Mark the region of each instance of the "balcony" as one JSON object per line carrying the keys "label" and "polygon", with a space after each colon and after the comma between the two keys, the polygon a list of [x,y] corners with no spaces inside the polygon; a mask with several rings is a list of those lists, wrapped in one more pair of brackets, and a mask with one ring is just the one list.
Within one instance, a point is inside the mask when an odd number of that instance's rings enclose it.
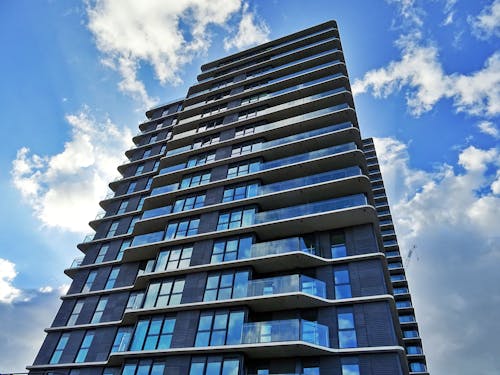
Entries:
{"label": "balcony", "polygon": [[72,262],[69,268],[73,269],[74,268],[80,267],[83,261],[84,257],[76,257]]}

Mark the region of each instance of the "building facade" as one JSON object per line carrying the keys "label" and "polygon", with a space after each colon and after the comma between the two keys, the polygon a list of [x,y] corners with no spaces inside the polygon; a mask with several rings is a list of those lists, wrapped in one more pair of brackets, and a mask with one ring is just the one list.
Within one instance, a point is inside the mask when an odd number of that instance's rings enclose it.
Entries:
{"label": "building facade", "polygon": [[117,168],[123,177],[109,184],[113,193],[100,203],[104,211],[89,224],[96,231],[77,246],[85,254],[64,272],[73,280],[33,365],[28,367],[31,373],[129,375],[204,375],[327,374],[338,375],[427,374],[426,364],[372,140],[361,138],[336,23],[331,21],[206,64],[186,97],[149,110],[134,140],[136,147],[126,152],[127,162]]}

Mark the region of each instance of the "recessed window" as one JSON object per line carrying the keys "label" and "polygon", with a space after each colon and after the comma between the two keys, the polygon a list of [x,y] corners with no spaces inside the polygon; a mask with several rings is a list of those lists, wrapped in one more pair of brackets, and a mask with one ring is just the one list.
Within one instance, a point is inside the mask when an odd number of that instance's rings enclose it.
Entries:
{"label": "recessed window", "polygon": [[109,275],[106,283],[104,289],[110,289],[114,287],[116,280],[119,274],[120,268],[118,267],[113,267]]}
{"label": "recessed window", "polygon": [[195,347],[228,345],[241,343],[244,315],[244,311],[218,311],[216,312],[202,312],[200,316],[195,342]]}
{"label": "recessed window", "polygon": [[250,208],[246,209],[238,209],[223,213],[219,214],[217,226],[216,230],[224,230],[237,228],[252,225],[254,221],[255,213],[255,208]]}
{"label": "recessed window", "polygon": [[193,150],[198,148],[217,143],[220,141],[220,135],[218,134],[214,134],[209,136],[198,139],[193,142],[192,148]]}
{"label": "recessed window", "polygon": [[219,126],[222,125],[223,121],[223,117],[219,117],[219,118],[204,122],[200,124],[197,130],[197,132],[204,132]]}
{"label": "recessed window", "polygon": [[130,182],[126,193],[129,194],[135,191],[137,183],[138,182]]}
{"label": "recessed window", "polygon": [[120,247],[118,254],[117,252],[116,260],[121,260],[123,256],[125,249],[131,246],[131,244],[132,240],[128,239],[127,240],[123,240]]}
{"label": "recessed window", "polygon": [[339,258],[347,256],[347,250],[345,242],[345,237],[344,233],[332,233],[330,237],[331,245],[331,254],[332,258]]}
{"label": "recessed window", "polygon": [[188,168],[203,165],[214,161],[216,156],[215,151],[206,153],[194,156],[190,158],[189,159],[186,166]]}
{"label": "recessed window", "polygon": [[101,245],[100,249],[94,262],[95,263],[99,263],[103,262],[108,250],[109,250],[109,244],[105,244]]}
{"label": "recessed window", "polygon": [[125,213],[126,210],[129,202],[126,198],[126,200],[122,200],[118,209],[116,213],[117,215]]}
{"label": "recessed window", "polygon": [[241,271],[239,272],[231,271],[209,274],[207,279],[203,301],[227,300],[227,299],[247,297],[247,292],[249,275],[249,271]]}
{"label": "recessed window", "polygon": [[152,177],[149,177],[145,186],[144,190],[149,190],[151,186],[153,181]]}
{"label": "recessed window", "polygon": [[141,196],[138,202],[137,208],[136,209],[137,211],[141,211],[143,207],[144,203],[145,200],[147,196]]}
{"label": "recessed window", "polygon": [[81,363],[86,361],[86,359],[88,352],[93,340],[95,335],[95,331],[87,331],[82,342],[79,350],[76,357],[75,362],[76,363]]}
{"label": "recessed window", "polygon": [[247,125],[243,127],[240,127],[236,129],[235,137],[240,137],[251,134],[254,134],[256,126],[255,122],[254,124]]}
{"label": "recessed window", "polygon": [[360,375],[360,369],[358,364],[343,364],[342,367],[342,375]]}
{"label": "recessed window", "polygon": [[127,234],[131,234],[133,231],[136,223],[140,220],[140,216],[139,215],[137,216],[132,217],[132,219],[127,230]]}
{"label": "recessed window", "polygon": [[120,222],[117,220],[112,222],[108,230],[106,237],[110,237],[114,236],[118,227]]}
{"label": "recessed window", "polygon": [[202,173],[191,174],[193,175],[188,175],[182,178],[180,186],[181,189],[191,187],[198,186],[204,184],[206,184],[210,182],[211,174],[210,172],[200,172]]}
{"label": "recessed window", "polygon": [[231,156],[237,156],[247,154],[253,152],[254,152],[260,149],[262,144],[261,141],[249,141],[251,142],[247,142],[233,146],[231,153]]}
{"label": "recessed window", "polygon": [[161,307],[169,306],[173,305],[177,305],[181,303],[182,295],[184,289],[185,281],[182,277],[182,279],[168,279],[155,282],[151,283],[148,288],[144,305],[144,308]]}
{"label": "recessed window", "polygon": [[192,357],[189,375],[236,375],[240,373],[240,362],[238,358],[223,358],[219,356],[217,357]]}
{"label": "recessed window", "polygon": [[193,246],[189,245],[184,246],[171,248],[169,249],[163,250],[159,253],[154,270],[156,272],[160,272],[162,271],[189,267],[193,250]]}
{"label": "recessed window", "polygon": [[352,296],[350,281],[349,269],[346,265],[345,267],[339,267],[334,269],[334,280],[335,298],[338,299],[351,298]]}
{"label": "recessed window", "polygon": [[146,150],[145,148],[142,158],[146,158],[150,156],[152,151],[152,149],[151,148],[147,148]]}
{"label": "recessed window", "polygon": [[136,326],[130,349],[132,351],[163,349],[170,348],[175,322],[175,318],[159,316],[139,320]]}
{"label": "recessed window", "polygon": [[65,348],[70,337],[70,333],[63,333],[60,338],[57,345],[52,355],[50,360],[50,364],[55,364],[59,363],[62,354]]}
{"label": "recessed window", "polygon": [[238,259],[245,259],[250,257],[250,252],[253,240],[252,237],[242,237],[238,238],[232,238],[220,240],[215,241],[213,246],[211,259],[211,263],[218,263],[226,261],[230,261]]}
{"label": "recessed window", "polygon": [[192,195],[185,197],[180,198],[175,201],[173,209],[173,212],[179,212],[193,209],[203,207],[205,200],[205,194],[200,194],[196,195]]}
{"label": "recessed window", "polygon": [[352,311],[352,309],[344,308],[337,313],[338,325],[338,330],[339,348],[350,348],[357,347],[357,340],[354,319],[354,314]]}
{"label": "recessed window", "polygon": [[255,182],[255,183],[246,184],[229,187],[224,189],[222,202],[226,202],[253,197],[258,196],[258,190],[259,184]]}
{"label": "recessed window", "polygon": [[138,165],[135,172],[135,176],[137,176],[143,173],[144,168],[144,164],[139,164],[141,165]]}
{"label": "recessed window", "polygon": [[129,346],[130,341],[133,329],[132,327],[120,327],[118,330],[113,343],[111,351],[112,353],[116,352],[120,352],[127,351]]}
{"label": "recessed window", "polygon": [[97,275],[97,271],[91,271],[88,275],[85,283],[82,288],[82,290],[81,292],[83,293],[91,291],[92,287]]}
{"label": "recessed window", "polygon": [[200,220],[199,218],[189,218],[182,220],[169,223],[167,227],[165,240],[171,239],[178,238],[195,235],[198,233],[199,224]]}
{"label": "recessed window", "polygon": [[227,174],[227,178],[233,178],[239,176],[246,175],[250,173],[258,172],[260,168],[260,162],[258,161],[252,161],[250,162],[245,162],[229,166]]}
{"label": "recessed window", "polygon": [[165,368],[165,360],[157,360],[145,359],[138,361],[127,361],[124,365],[121,375],[163,375]]}
{"label": "recessed window", "polygon": [[105,309],[108,302],[108,297],[106,296],[102,296],[104,297],[100,297],[92,318],[90,323],[97,323],[101,322],[101,319]]}
{"label": "recessed window", "polygon": [[80,300],[78,300],[75,304],[73,308],[72,312],[67,322],[67,326],[70,326],[75,325],[81,311],[83,307],[84,303],[84,301]]}

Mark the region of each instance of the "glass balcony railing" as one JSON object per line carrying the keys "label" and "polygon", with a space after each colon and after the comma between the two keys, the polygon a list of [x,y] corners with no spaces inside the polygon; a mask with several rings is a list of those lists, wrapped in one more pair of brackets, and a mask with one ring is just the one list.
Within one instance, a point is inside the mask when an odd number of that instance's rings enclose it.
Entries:
{"label": "glass balcony railing", "polygon": [[[271,255],[275,255],[298,251],[308,253],[308,254],[319,255],[319,253],[312,243],[307,243],[304,238],[300,237],[294,237],[273,241],[264,242],[252,244],[249,255],[250,258],[263,257]],[[240,258],[248,258],[244,256]]]}
{"label": "glass balcony railing", "polygon": [[176,183],[172,184],[158,187],[152,189],[151,194],[151,196],[153,196],[168,193],[174,191],[178,189],[178,183]]}
{"label": "glass balcony railing", "polygon": [[91,233],[93,234],[89,234],[85,235],[83,242],[84,243],[93,241],[95,236],[95,233]]}
{"label": "glass balcony railing", "polygon": [[163,168],[159,171],[159,175],[164,174],[176,171],[181,170],[184,168],[186,163],[181,163],[179,164]]}
{"label": "glass balcony railing", "polygon": [[254,280],[249,280],[247,286],[246,297],[252,297],[270,295],[288,293],[301,292],[326,299],[326,287],[325,282],[301,275],[289,275],[287,276],[282,276],[270,278]]}
{"label": "glass balcony railing", "polygon": [[84,257],[78,257],[76,258],[72,261],[72,262],[70,266],[70,268],[75,268],[80,267],[83,261]]}
{"label": "glass balcony railing", "polygon": [[161,207],[148,210],[144,211],[142,215],[141,220],[143,220],[155,217],[166,215],[172,213],[172,205],[168,205],[168,206]]}
{"label": "glass balcony railing", "polygon": [[397,246],[398,244],[396,240],[391,240],[387,241],[384,241],[383,243],[384,247],[388,247]]}
{"label": "glass balcony railing", "polygon": [[158,232],[153,232],[135,236],[131,244],[132,247],[136,246],[145,245],[150,243],[159,242],[163,240],[165,233],[164,231],[156,231]]}
{"label": "glass balcony railing", "polygon": [[270,343],[275,342],[301,341],[325,347],[329,347],[329,340],[328,327],[317,323],[300,319],[291,319],[287,320],[271,321],[251,323],[245,323],[243,327],[242,344]]}

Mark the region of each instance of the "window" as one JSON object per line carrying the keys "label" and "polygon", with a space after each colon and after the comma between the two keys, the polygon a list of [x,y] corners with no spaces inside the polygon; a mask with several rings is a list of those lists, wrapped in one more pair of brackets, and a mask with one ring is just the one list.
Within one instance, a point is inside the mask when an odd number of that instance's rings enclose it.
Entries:
{"label": "window", "polygon": [[337,314],[338,324],[338,330],[339,348],[350,348],[357,347],[357,341],[355,327],[354,318],[354,314],[351,308],[344,308],[339,310]]}
{"label": "window", "polygon": [[165,240],[184,237],[198,234],[198,230],[200,219],[198,218],[189,218],[182,220],[169,223],[167,227]]}
{"label": "window", "polygon": [[342,367],[342,375],[360,375],[360,369],[358,364],[343,364]]}
{"label": "window", "polygon": [[153,181],[152,177],[149,177],[145,186],[144,190],[149,190],[151,186]]}
{"label": "window", "polygon": [[146,150],[145,148],[142,158],[146,158],[150,156],[152,151],[152,149],[151,148],[147,148]]}
{"label": "window", "polygon": [[260,170],[260,162],[258,161],[251,161],[249,162],[248,161],[234,165],[229,166],[227,174],[227,178],[231,178],[257,172]]}
{"label": "window", "polygon": [[347,266],[343,267],[339,267],[334,270],[334,280],[335,298],[338,299],[350,298],[352,297],[349,271]]}
{"label": "window", "polygon": [[205,194],[200,194],[198,195],[193,195],[185,197],[182,197],[176,200],[174,204],[173,211],[174,212],[179,212],[187,210],[195,209],[196,208],[203,207],[205,200]]}
{"label": "window", "polygon": [[265,92],[262,93],[253,95],[252,95],[242,99],[241,101],[241,105],[257,102],[258,101],[266,98],[267,96],[268,98],[269,93]]}
{"label": "window", "polygon": [[189,245],[184,245],[186,246],[171,248],[166,250],[162,250],[159,254],[156,263],[155,268],[155,272],[162,272],[160,271],[189,267],[192,255],[193,247]]}
{"label": "window", "polygon": [[227,106],[227,104],[220,104],[204,110],[201,115],[201,117],[203,117],[213,115],[225,110],[226,110]]}
{"label": "window", "polygon": [[388,268],[391,269],[402,268],[403,266],[401,262],[389,262],[388,264]]}
{"label": "window", "polygon": [[117,220],[112,222],[108,230],[106,237],[110,237],[114,236],[120,222],[120,221]]}
{"label": "window", "polygon": [[181,303],[182,295],[184,289],[185,281],[184,279],[167,279],[151,283],[148,289],[144,305],[145,308],[159,307],[163,307],[173,305],[177,305]]}
{"label": "window", "polygon": [[205,153],[198,155],[189,158],[186,167],[188,168],[203,165],[214,161],[216,155],[214,150],[213,152]]}
{"label": "window", "polygon": [[106,296],[102,296],[104,297],[100,297],[92,318],[90,323],[99,323],[101,320],[104,311],[108,302],[108,297]]}
{"label": "window", "polygon": [[344,233],[332,233],[330,237],[331,245],[331,255],[333,259],[347,256],[347,249],[345,243],[345,237]]}
{"label": "window", "polygon": [[102,244],[94,262],[95,263],[99,263],[103,262],[109,248],[109,244]]}
{"label": "window", "polygon": [[199,319],[199,323],[195,340],[195,346],[198,347],[237,344],[241,343],[244,315],[244,311],[218,311],[216,312],[202,312]]}
{"label": "window", "polygon": [[399,318],[400,323],[406,323],[415,322],[415,317],[412,315],[400,315]]}
{"label": "window", "polygon": [[118,209],[116,213],[117,215],[122,214],[126,211],[129,202],[126,198],[126,200],[122,200]]}
{"label": "window", "polygon": [[132,219],[129,225],[127,232],[127,234],[131,234],[132,233],[136,223],[140,220],[140,216],[139,215],[137,216],[132,217]]}
{"label": "window", "polygon": [[109,275],[106,283],[104,289],[109,289],[113,288],[119,273],[120,269],[119,267],[112,267],[111,271]]}
{"label": "window", "polygon": [[97,271],[91,271],[88,275],[85,283],[82,288],[82,293],[88,292],[90,291],[95,280],[97,275]]}
{"label": "window", "polygon": [[405,301],[396,301],[396,307],[399,308],[407,308],[412,307],[411,301],[407,300],[403,300]]}
{"label": "window", "polygon": [[260,113],[268,107],[264,106],[261,106],[261,107],[249,109],[249,110],[241,112],[238,115],[238,121],[239,121],[255,117],[260,114],[262,114]]}
{"label": "window", "polygon": [[166,152],[167,148],[167,145],[165,144],[163,145],[162,145],[160,150],[159,153],[161,155],[162,155]]}
{"label": "window", "polygon": [[123,240],[120,247],[118,254],[117,252],[116,260],[121,260],[123,256],[125,249],[131,246],[132,239],[127,239],[127,240]]}
{"label": "window", "polygon": [[236,129],[235,138],[240,137],[251,134],[254,134],[256,126],[255,122],[254,124],[247,125],[243,127],[240,127]]}
{"label": "window", "polygon": [[62,354],[65,348],[70,337],[70,333],[64,333],[59,339],[58,343],[54,351],[50,360],[50,364],[55,364],[59,363]]}
{"label": "window", "polygon": [[253,240],[252,237],[243,237],[239,238],[234,238],[219,240],[215,241],[213,246],[211,259],[211,263],[219,263],[225,261],[230,261],[238,259],[245,259],[250,257],[250,252]]}
{"label": "window", "polygon": [[141,165],[138,165],[135,172],[135,176],[137,176],[143,173],[144,168],[144,164],[139,164]]}
{"label": "window", "polygon": [[220,141],[220,134],[218,133],[209,136],[197,139],[193,142],[192,149],[195,149],[209,145],[217,143]]}
{"label": "window", "polygon": [[127,350],[129,345],[132,332],[132,327],[120,327],[118,330],[113,343],[111,350],[112,353],[125,351]]}
{"label": "window", "polygon": [[212,91],[216,89],[221,88],[228,85],[228,84],[232,83],[233,79],[234,78],[232,78],[224,80],[220,81],[219,81],[211,85],[213,86],[210,87],[210,91]]}
{"label": "window", "polygon": [[154,134],[156,135],[151,135],[149,142],[151,145],[151,143],[155,143],[156,142],[158,138],[158,134]]}
{"label": "window", "polygon": [[395,282],[407,280],[406,279],[404,274],[395,274],[390,276],[391,282]]}
{"label": "window", "polygon": [[421,347],[419,346],[410,346],[406,347],[407,354],[414,355],[423,354],[423,351]]}
{"label": "window", "polygon": [[217,226],[217,230],[224,230],[242,227],[247,226],[253,224],[255,213],[255,208],[248,208],[246,209],[238,209],[223,213],[219,214],[218,222]]}
{"label": "window", "polygon": [[129,194],[135,191],[137,183],[138,182],[130,182],[129,186],[127,190],[126,194]]}
{"label": "window", "polygon": [[303,375],[320,375],[320,371],[319,367],[307,367],[303,368]]}
{"label": "window", "polygon": [[190,187],[197,186],[210,182],[211,174],[210,172],[201,172],[183,177],[180,186],[181,189]]}
{"label": "window", "polygon": [[201,123],[198,127],[197,132],[204,132],[214,128],[218,126],[222,125],[223,121],[223,117],[219,117],[219,118],[208,121]]}
{"label": "window", "polygon": [[131,292],[128,299],[126,307],[126,309],[138,309],[142,307],[142,302],[144,298],[144,292],[140,291],[141,292]]}
{"label": "window", "polygon": [[406,287],[400,287],[398,288],[394,288],[393,291],[395,295],[405,294],[409,293],[409,289]]}
{"label": "window", "polygon": [[81,311],[84,304],[84,301],[82,300],[77,300],[73,308],[72,312],[67,322],[67,326],[70,326],[75,325]]}
{"label": "window", "polygon": [[189,375],[239,375],[239,359],[235,358],[207,357],[192,357]]}
{"label": "window", "polygon": [[157,159],[154,163],[153,168],[152,166],[152,171],[157,171],[160,163],[159,159],[158,161]]}
{"label": "window", "polygon": [[427,370],[426,366],[424,363],[416,362],[410,362],[410,371],[415,372],[426,372]]}
{"label": "window", "polygon": [[233,271],[221,272],[223,273],[210,274],[207,279],[203,301],[225,300],[235,298],[247,297],[247,291],[249,275],[249,271],[243,271],[237,272]]}
{"label": "window", "polygon": [[79,350],[76,357],[75,362],[76,363],[81,363],[86,361],[87,354],[92,343],[95,333],[94,331],[87,331],[82,342]]}
{"label": "window", "polygon": [[237,145],[233,146],[231,153],[231,156],[235,156],[247,154],[256,151],[260,149],[262,144],[261,141],[250,141],[252,142],[247,142]]}
{"label": "window", "polygon": [[138,211],[142,210],[146,196],[141,196],[136,209]]}
{"label": "window", "polygon": [[229,91],[224,91],[210,96],[206,98],[206,103],[210,103],[209,102],[221,99],[226,96],[230,95],[230,91],[228,90]]}
{"label": "window", "polygon": [[140,319],[136,326],[130,349],[132,351],[163,349],[169,349],[171,342],[176,318],[160,316],[156,316],[150,318]]}
{"label": "window", "polygon": [[258,196],[258,190],[259,184],[255,182],[255,183],[246,184],[225,188],[222,201],[226,202],[253,197]]}
{"label": "window", "polygon": [[127,361],[124,365],[123,370],[121,374],[124,375],[163,375],[165,368],[165,360],[159,360],[145,359],[138,361]]}
{"label": "window", "polygon": [[403,337],[406,338],[415,338],[419,337],[419,334],[417,330],[403,330]]}

